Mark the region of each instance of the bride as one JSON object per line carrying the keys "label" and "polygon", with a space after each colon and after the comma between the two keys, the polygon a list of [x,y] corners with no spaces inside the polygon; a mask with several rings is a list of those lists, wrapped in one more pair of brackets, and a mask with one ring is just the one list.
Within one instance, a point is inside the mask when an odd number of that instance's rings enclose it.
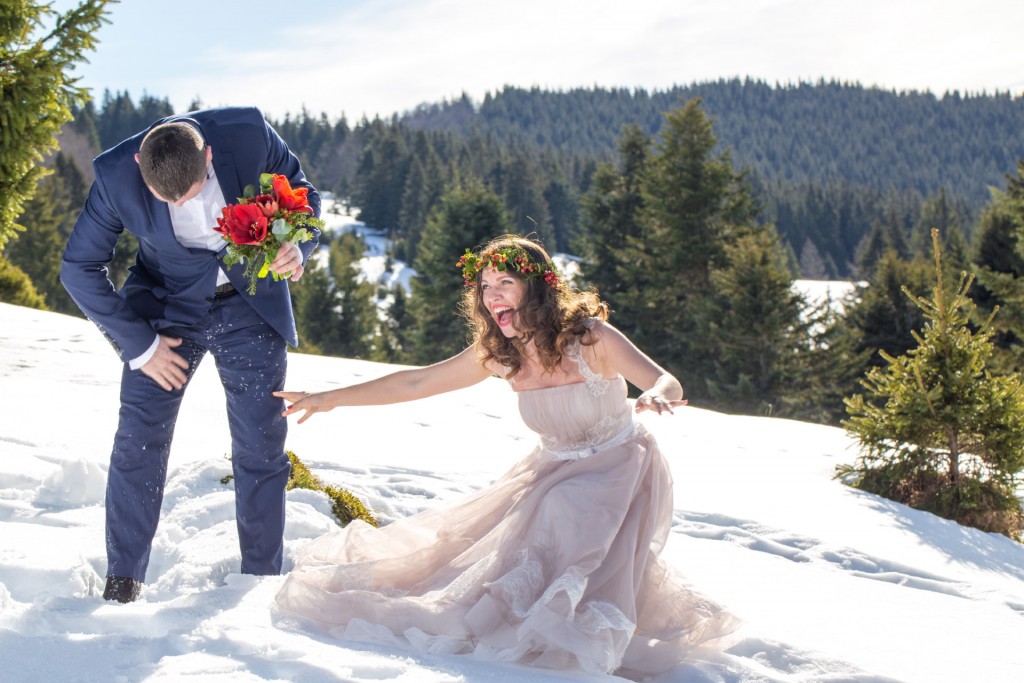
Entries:
{"label": "bride", "polygon": [[379,405],[412,400],[468,387],[494,374],[505,378],[518,396],[522,419],[540,436],[537,447],[491,486],[453,506],[425,511],[377,529],[358,521],[304,545],[276,600],[277,614],[305,619],[343,639],[382,642],[431,653],[470,653],[484,659],[637,677],[666,670],[681,662],[693,646],[718,638],[734,629],[734,619],[717,605],[688,589],[659,557],[668,535],[672,516],[672,483],[669,468],[653,437],[632,416],[626,380],[642,390],[633,410],[666,413],[686,404],[680,383],[643,353],[607,321],[607,308],[594,293],[576,291],[562,282],[548,254],[536,243],[512,234],[496,238],[477,253],[467,252],[458,263],[467,284],[462,310],[474,327],[474,343],[456,356],[429,367],[402,370],[374,380],[320,393],[276,392],[290,404],[283,414],[302,413],[298,423],[339,406]]}

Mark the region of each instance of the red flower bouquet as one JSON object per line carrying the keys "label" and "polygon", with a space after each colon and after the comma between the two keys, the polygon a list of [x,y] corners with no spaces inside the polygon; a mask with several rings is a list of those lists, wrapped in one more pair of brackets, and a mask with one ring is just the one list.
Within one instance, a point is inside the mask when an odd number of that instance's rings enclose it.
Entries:
{"label": "red flower bouquet", "polygon": [[315,217],[307,199],[308,188],[293,189],[286,176],[263,173],[259,179],[259,187],[247,185],[238,203],[225,206],[214,228],[228,243],[224,264],[229,267],[241,261],[244,265],[244,274],[249,280],[248,294],[255,294],[257,280],[271,274],[277,281],[283,276],[270,272],[269,267],[284,243],[296,244],[309,240],[311,236],[307,228],[324,228],[323,221]]}

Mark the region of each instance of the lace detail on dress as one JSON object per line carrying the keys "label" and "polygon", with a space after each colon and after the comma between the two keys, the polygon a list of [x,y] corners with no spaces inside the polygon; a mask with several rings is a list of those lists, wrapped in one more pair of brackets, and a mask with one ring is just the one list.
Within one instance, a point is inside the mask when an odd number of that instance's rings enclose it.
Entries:
{"label": "lace detail on dress", "polygon": [[456,601],[461,600],[478,591],[480,585],[486,582],[488,576],[493,574],[499,560],[497,551],[492,551],[461,573],[447,588],[445,592],[450,599]]}
{"label": "lace detail on dress", "polygon": [[582,632],[594,635],[610,630],[624,631],[631,638],[636,629],[636,624],[627,617],[620,609],[610,602],[600,601],[589,601],[579,613],[576,620],[577,625]]}
{"label": "lace detail on dress", "polygon": [[518,554],[515,566],[503,576],[491,583],[489,587],[498,589],[514,614],[521,619],[528,619],[544,608],[549,608],[559,594],[565,594],[566,604],[558,610],[564,611],[567,621],[574,621],[582,632],[594,635],[606,630],[620,630],[632,635],[636,625],[617,606],[605,601],[583,601],[588,581],[573,568],[554,579],[544,588],[544,573],[541,561],[530,559],[528,551],[524,550]]}
{"label": "lace detail on dress", "polygon": [[518,554],[516,565],[505,574],[488,586],[500,589],[514,614],[521,618],[526,616],[538,593],[543,585],[543,571],[540,562],[528,558],[528,552],[524,550]]}
{"label": "lace detail on dress", "polygon": [[[576,363],[580,375],[584,377],[587,388],[592,396],[601,396],[607,391],[611,380],[607,380],[601,375],[593,371],[586,362],[582,353],[582,346],[579,338],[576,338],[566,349],[566,354],[568,358]],[[594,323],[594,318],[587,321],[586,325],[590,330]]]}

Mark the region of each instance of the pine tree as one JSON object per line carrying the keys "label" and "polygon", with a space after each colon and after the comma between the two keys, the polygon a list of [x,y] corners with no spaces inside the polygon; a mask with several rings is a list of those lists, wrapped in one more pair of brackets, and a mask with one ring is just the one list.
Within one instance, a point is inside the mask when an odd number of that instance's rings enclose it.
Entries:
{"label": "pine tree", "polygon": [[992,200],[983,213],[975,238],[973,265],[978,281],[972,294],[981,310],[987,313],[1000,306],[1000,314],[993,323],[996,333],[995,339],[998,350],[996,364],[1007,370],[1019,370],[1024,367],[1024,243],[1024,160],[1018,164],[1018,178],[1011,178],[1005,191],[993,191]]}
{"label": "pine tree", "polygon": [[300,281],[292,287],[293,306],[304,353],[358,358],[370,358],[376,349],[378,323],[374,284],[360,280],[358,262],[365,250],[365,242],[355,233],[343,233],[335,237],[325,236],[320,248],[330,249],[326,266],[317,260],[310,260]]}
{"label": "pine tree", "polygon": [[548,245],[557,251],[564,252],[570,251],[570,245],[576,235],[578,220],[578,197],[571,183],[564,175],[560,167],[552,162],[551,167],[547,174],[548,180],[543,195],[551,217],[551,225],[554,238],[553,244]]}
{"label": "pine tree", "polygon": [[0,253],[0,302],[43,310],[47,310],[44,298],[37,292],[28,276],[21,269],[14,265]]}
{"label": "pine tree", "polygon": [[508,160],[504,175],[502,193],[514,230],[518,234],[531,236],[554,252],[555,236],[542,186],[538,165],[529,155],[520,150],[515,150]]}
{"label": "pine tree", "polygon": [[401,200],[406,181],[410,157],[404,137],[396,127],[385,125],[381,120],[375,120],[367,132],[367,142],[359,157],[353,190],[353,203],[360,208],[359,218],[373,228],[387,230],[392,237],[396,236],[400,221]]}
{"label": "pine tree", "polygon": [[415,259],[420,239],[430,210],[437,204],[443,192],[446,176],[439,157],[423,132],[417,132],[415,139],[412,158],[406,178],[402,196],[399,217],[399,231],[401,236],[396,242],[394,254],[397,259],[412,263]]}
{"label": "pine tree", "polygon": [[[70,72],[96,44],[95,33],[106,20],[103,12],[110,0],[84,0],[81,4],[63,14],[56,13],[49,3],[26,1],[5,4],[4,15],[0,23],[0,251],[14,234],[23,229],[15,221],[35,192],[37,181],[48,172],[39,162],[57,145],[56,137],[64,124],[72,119],[72,107],[87,100],[87,91],[76,85],[77,79],[70,76]],[[38,32],[50,24],[54,27],[40,36]]]}
{"label": "pine tree", "polygon": [[414,323],[414,319],[408,308],[408,298],[404,287],[398,282],[392,289],[388,306],[380,328],[379,341],[370,360],[392,364],[409,362],[408,350],[410,346],[409,333]]}
{"label": "pine tree", "polygon": [[50,310],[78,316],[83,315],[59,280],[59,274],[63,249],[76,217],[85,199],[85,183],[76,165],[59,151],[53,160],[53,173],[40,181],[35,194],[26,204],[24,212],[18,219],[19,223],[30,227],[28,232],[8,244],[4,255],[27,274],[40,294],[44,297]]}
{"label": "pine tree", "polygon": [[966,221],[967,209],[962,202],[955,202],[945,188],[941,188],[935,194],[925,199],[920,208],[920,215],[911,235],[912,249],[915,254],[928,255],[931,249],[931,229],[938,229],[943,242],[944,261],[949,268],[957,265],[954,257],[959,256],[950,252],[949,240],[951,232],[959,232],[959,240],[963,241],[963,233]]}
{"label": "pine tree", "polygon": [[[301,279],[290,287],[297,328],[300,340],[300,351],[307,354],[322,355],[332,355],[335,350],[339,348],[337,319],[338,307],[336,293],[328,271],[315,260],[311,259],[308,263]],[[321,248],[325,247],[322,241]]]}
{"label": "pine tree", "polygon": [[784,252],[773,229],[742,237],[725,248],[725,266],[711,271],[711,294],[694,305],[700,310],[696,326],[703,331],[702,343],[714,349],[711,374],[706,378],[711,405],[729,412],[786,415],[787,398],[800,375],[798,371],[801,353],[809,346],[810,332],[802,316],[807,303],[792,288],[792,276],[786,265]]}
{"label": "pine tree", "polygon": [[699,100],[692,100],[679,109],[665,114],[665,125],[640,178],[642,206],[638,213],[639,235],[628,237],[618,256],[615,272],[622,281],[622,292],[616,297],[616,318],[640,347],[678,376],[690,377],[688,392],[699,400],[704,381],[713,375],[714,352],[704,342],[705,331],[699,328],[700,301],[710,295],[712,270],[727,266],[727,247],[742,236],[762,230],[755,223],[757,208],[742,174],[733,169],[728,151],[715,155],[717,141],[710,120],[701,109]]}
{"label": "pine tree", "polygon": [[836,303],[825,299],[805,312],[808,337],[800,347],[801,352],[794,376],[788,378],[792,386],[789,393],[783,397],[780,413],[807,421],[837,425],[846,417],[845,398],[856,392],[873,355],[877,355],[877,350],[861,348]]}
{"label": "pine tree", "polygon": [[930,274],[926,264],[920,260],[912,262],[905,261],[894,251],[890,250],[884,254],[867,281],[868,285],[859,287],[855,303],[848,307],[844,314],[847,332],[853,337],[853,349],[856,354],[867,353],[868,365],[880,365],[884,363],[880,351],[892,356],[903,355],[913,344],[912,331],[921,327],[925,321],[922,311],[903,293],[905,288],[919,296],[925,294],[929,288]]}
{"label": "pine tree", "polygon": [[53,189],[55,176],[49,176],[40,182],[34,195],[25,205],[25,211],[19,219],[19,223],[30,226],[29,230],[7,245],[4,256],[11,264],[19,268],[33,285],[43,300],[47,301],[47,309],[55,310],[55,303],[70,304],[75,309],[59,279],[61,257],[66,240],[60,233],[59,228],[67,208],[55,200]]}
{"label": "pine tree", "polygon": [[360,280],[359,261],[366,249],[365,241],[355,233],[345,232],[333,241],[330,248],[330,269],[333,280],[337,307],[336,320],[336,338],[338,346],[328,353],[353,358],[369,358],[373,350],[378,323],[377,308],[374,299],[375,289],[374,284]]}
{"label": "pine tree", "polygon": [[974,333],[968,323],[972,303],[967,295],[973,278],[963,273],[955,290],[948,288],[942,264],[938,230],[933,230],[934,275],[936,284],[929,300],[905,290],[908,297],[922,310],[928,322],[921,333],[913,332],[916,346],[900,357],[885,355],[887,367],[871,369],[862,383],[867,392],[847,399],[849,418],[843,425],[861,446],[856,464],[838,469],[838,473],[860,488],[975,527],[1014,536],[1024,528],[1024,512],[1015,493],[1024,464],[1024,385],[1017,375],[995,376],[985,367],[993,351],[988,324]]}
{"label": "pine tree", "polygon": [[733,169],[730,152],[726,150],[715,157],[717,142],[711,121],[703,111],[699,99],[688,101],[682,108],[665,114],[665,123],[643,176],[641,191],[644,199],[641,220],[645,227],[644,239],[654,251],[653,265],[663,268],[669,280],[686,289],[706,290],[709,282],[711,269],[724,263],[726,246],[749,227],[757,212],[756,206],[742,175]]}
{"label": "pine tree", "polygon": [[[616,312],[622,309],[617,297],[625,284],[619,273],[627,242],[640,237],[639,212],[643,204],[641,192],[641,179],[647,160],[650,141],[637,126],[625,126],[618,147],[618,165],[604,164],[597,167],[589,190],[582,201],[583,236],[574,242],[575,252],[582,257],[581,267],[583,280],[594,287]],[[619,318],[619,323],[628,327],[628,323]]]}
{"label": "pine tree", "polygon": [[879,263],[886,254],[891,252],[897,257],[903,259],[910,259],[910,250],[898,220],[890,211],[884,219],[879,219],[874,221],[870,230],[858,244],[856,252],[857,275],[862,278],[869,278],[878,267]]}
{"label": "pine tree", "polygon": [[458,307],[464,288],[461,272],[454,266],[466,249],[476,249],[490,239],[510,230],[509,218],[501,200],[495,193],[484,188],[480,180],[468,180],[448,190],[443,196],[440,204],[428,219],[414,266],[417,275],[411,281],[411,295],[407,306],[415,313],[414,325],[409,333],[408,361],[419,365],[437,362],[464,349],[468,340],[468,328],[459,320]]}
{"label": "pine tree", "polygon": [[814,280],[826,280],[830,278],[830,274],[823,258],[820,252],[814,243],[810,239],[806,239],[801,247],[799,259],[800,278]]}

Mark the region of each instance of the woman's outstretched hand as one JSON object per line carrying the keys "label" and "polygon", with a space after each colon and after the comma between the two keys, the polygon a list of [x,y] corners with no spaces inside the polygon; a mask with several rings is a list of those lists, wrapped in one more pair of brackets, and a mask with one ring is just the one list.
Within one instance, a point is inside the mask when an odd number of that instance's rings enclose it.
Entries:
{"label": "woman's outstretched hand", "polygon": [[668,400],[661,396],[645,393],[638,397],[635,402],[635,412],[640,413],[646,410],[651,410],[655,411],[660,415],[664,412],[673,413],[673,408],[687,405],[688,401],[684,399],[674,400]]}
{"label": "woman's outstretched hand", "polygon": [[282,399],[291,404],[283,411],[282,415],[287,417],[299,411],[305,411],[298,421],[299,425],[314,414],[318,412],[326,412],[332,409],[333,406],[326,406],[322,405],[322,395],[302,392],[277,391],[272,394]]}

